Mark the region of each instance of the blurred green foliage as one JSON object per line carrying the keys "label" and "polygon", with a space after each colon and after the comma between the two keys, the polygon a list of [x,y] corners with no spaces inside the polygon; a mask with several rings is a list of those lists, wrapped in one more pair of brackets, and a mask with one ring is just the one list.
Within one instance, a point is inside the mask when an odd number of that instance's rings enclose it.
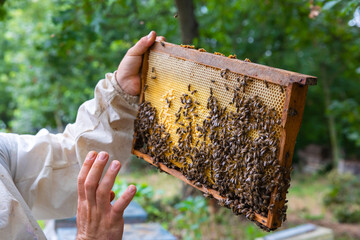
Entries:
{"label": "blurred green foliage", "polygon": [[354,152],[358,156],[360,156],[360,104],[356,100],[352,99],[347,99],[343,101],[334,100],[330,106],[329,113],[334,115],[339,122],[339,127],[338,132],[342,134],[344,137],[342,140],[342,145],[346,152]]}
{"label": "blurred green foliage", "polygon": [[[152,0],[121,1],[117,0],[98,1],[80,0],[35,0],[31,1],[6,1],[0,9],[0,129],[21,133],[35,133],[38,129],[45,127],[61,131],[67,123],[74,121],[77,109],[81,103],[93,96],[93,90],[97,81],[103,77],[106,72],[114,71],[126,51],[142,36],[153,30],[166,37],[168,42],[181,43],[178,20],[173,17],[177,10],[173,0],[156,1]],[[317,76],[319,80],[318,85],[309,88],[302,127],[297,142],[297,147],[302,147],[310,143],[329,145],[329,124],[326,124],[329,116],[335,116],[337,133],[341,147],[345,149],[346,154],[358,154],[356,150],[360,141],[360,130],[353,111],[360,103],[359,87],[360,67],[360,28],[353,24],[349,26],[349,21],[353,21],[355,9],[360,6],[359,0],[316,0],[278,1],[246,0],[214,1],[194,0],[196,17],[199,24],[199,38],[194,40],[197,47],[202,47],[211,52],[218,51],[227,54],[234,53],[241,59],[249,58],[254,62]],[[316,6],[322,7],[318,15],[310,19],[309,14],[316,11]]]}
{"label": "blurred green foliage", "polygon": [[185,229],[187,232],[184,237],[183,240],[197,239],[201,239],[202,233],[200,227],[203,224],[208,224],[210,219],[208,210],[207,209],[207,202],[204,197],[200,196],[193,197],[191,196],[186,199],[176,204],[175,208],[178,212],[177,216],[174,219],[176,227],[180,229]]}
{"label": "blurred green foliage", "polygon": [[[137,187],[137,191],[134,197],[134,201],[138,202],[139,204],[143,206],[145,210],[148,214],[150,219],[154,219],[159,218],[163,215],[162,214],[156,206],[154,199],[155,192],[152,187],[145,183],[140,183],[142,184],[133,184]],[[118,177],[117,176],[113,189],[114,193],[115,191],[116,199],[122,195],[129,185],[126,181],[122,180]]]}
{"label": "blurred green foliage", "polygon": [[341,175],[336,172],[334,172],[329,175],[329,180],[331,188],[327,193],[324,198],[324,202],[325,206],[329,207],[338,221],[342,223],[360,223],[360,178],[349,174],[345,174]]}

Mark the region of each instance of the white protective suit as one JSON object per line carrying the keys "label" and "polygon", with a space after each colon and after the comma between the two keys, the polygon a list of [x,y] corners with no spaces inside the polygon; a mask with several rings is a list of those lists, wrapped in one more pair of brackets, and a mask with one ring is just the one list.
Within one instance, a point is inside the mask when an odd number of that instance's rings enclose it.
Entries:
{"label": "white protective suit", "polygon": [[115,80],[115,74],[109,73],[96,86],[94,99],[88,101],[81,105],[78,111],[76,122],[67,126],[63,134],[52,134],[43,128],[36,136],[0,133],[0,239],[46,239],[35,219],[43,219],[66,218],[75,216],[77,208],[77,176],[87,153],[91,150],[109,152],[110,160],[116,159],[120,161],[127,160],[130,156],[133,134],[133,124],[137,110],[138,97],[125,94]]}

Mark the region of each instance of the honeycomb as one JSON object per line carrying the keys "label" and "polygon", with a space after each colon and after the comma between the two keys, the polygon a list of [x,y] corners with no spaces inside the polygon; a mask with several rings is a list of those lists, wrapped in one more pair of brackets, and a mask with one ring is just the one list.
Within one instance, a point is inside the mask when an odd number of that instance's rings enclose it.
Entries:
{"label": "honeycomb", "polygon": [[[182,105],[180,98],[184,93],[191,95],[199,104],[195,112],[199,116],[192,119],[194,124],[203,122],[209,112],[206,108],[209,93],[209,89],[213,88],[213,94],[218,100],[221,105],[227,106],[230,111],[235,111],[235,107],[229,103],[233,100],[233,91],[239,84],[237,78],[244,79],[243,75],[231,72],[227,72],[227,79],[221,77],[221,69],[218,69],[191,61],[187,61],[179,58],[173,57],[167,54],[156,52],[149,52],[148,73],[145,81],[146,85],[145,100],[151,102],[153,106],[158,109],[157,116],[161,123],[165,125],[166,130],[170,133],[170,139],[173,143],[177,142],[178,138],[176,134],[176,130],[180,125],[175,123],[176,118],[175,114]],[[285,99],[285,92],[282,86],[256,79],[250,77],[244,90],[244,92],[240,91],[240,97],[246,97],[257,96],[269,108],[274,108],[279,116],[284,107]],[[280,138],[280,126],[275,124],[276,137]],[[252,131],[252,138],[256,138],[258,135],[256,131]],[[167,98],[171,103],[170,108],[166,100]],[[191,94],[195,89],[195,93]]]}
{"label": "honeycomb", "polygon": [[[285,90],[282,86],[222,69],[175,57],[165,53],[150,51],[148,57],[146,72],[144,82],[144,102],[141,106],[135,126],[137,137],[135,147],[144,153],[150,155],[156,163],[162,162],[168,167],[177,169],[197,186],[201,186],[218,191],[225,199],[221,204],[231,208],[235,214],[244,214],[249,220],[254,220],[254,214],[258,214],[264,217],[268,217],[268,211],[272,212],[273,207],[269,202],[275,186],[281,193],[286,191],[289,183],[285,176],[285,170],[280,167],[278,158],[281,129],[281,117],[285,102]],[[216,138],[221,138],[224,143],[222,148],[218,147]],[[218,149],[225,149],[229,150],[227,154],[219,153]],[[276,201],[282,200],[279,192],[276,196]],[[241,119],[242,114],[249,117]],[[244,125],[248,129],[241,129]],[[206,127],[207,131],[200,130]]]}

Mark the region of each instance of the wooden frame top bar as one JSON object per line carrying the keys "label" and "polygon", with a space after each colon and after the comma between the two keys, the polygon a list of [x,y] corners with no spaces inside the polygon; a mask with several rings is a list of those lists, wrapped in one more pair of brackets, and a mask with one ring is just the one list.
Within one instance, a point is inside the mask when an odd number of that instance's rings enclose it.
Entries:
{"label": "wooden frame top bar", "polygon": [[200,52],[199,50],[186,48],[173,44],[165,42],[161,42],[156,41],[150,49],[155,52],[166,53],[174,57],[193,61],[197,63],[222,69],[228,69],[232,72],[244,75],[276,84],[287,86],[293,83],[297,83],[301,85],[316,85],[317,81],[317,77],[302,74],[285,70],[254,63],[242,61],[243,60],[229,58],[225,56],[217,55],[206,52]]}

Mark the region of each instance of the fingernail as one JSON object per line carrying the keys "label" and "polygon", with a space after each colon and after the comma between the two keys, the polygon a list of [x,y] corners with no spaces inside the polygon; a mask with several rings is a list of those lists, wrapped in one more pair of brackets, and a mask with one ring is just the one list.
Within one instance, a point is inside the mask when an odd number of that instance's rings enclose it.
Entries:
{"label": "fingernail", "polygon": [[147,38],[148,36],[148,39],[151,39],[153,34],[153,31],[152,31],[148,34]]}
{"label": "fingernail", "polygon": [[111,170],[116,171],[117,170],[119,166],[119,162],[117,161],[113,161],[111,164]]}
{"label": "fingernail", "polygon": [[88,153],[86,157],[86,159],[92,160],[93,158],[94,160],[95,155],[96,157],[96,152],[94,151],[92,151]]}
{"label": "fingernail", "polygon": [[128,188],[128,192],[132,194],[135,193],[136,189],[137,188],[133,185],[130,185]]}
{"label": "fingernail", "polygon": [[102,151],[99,155],[99,160],[103,161],[107,160],[107,154],[103,152]]}

